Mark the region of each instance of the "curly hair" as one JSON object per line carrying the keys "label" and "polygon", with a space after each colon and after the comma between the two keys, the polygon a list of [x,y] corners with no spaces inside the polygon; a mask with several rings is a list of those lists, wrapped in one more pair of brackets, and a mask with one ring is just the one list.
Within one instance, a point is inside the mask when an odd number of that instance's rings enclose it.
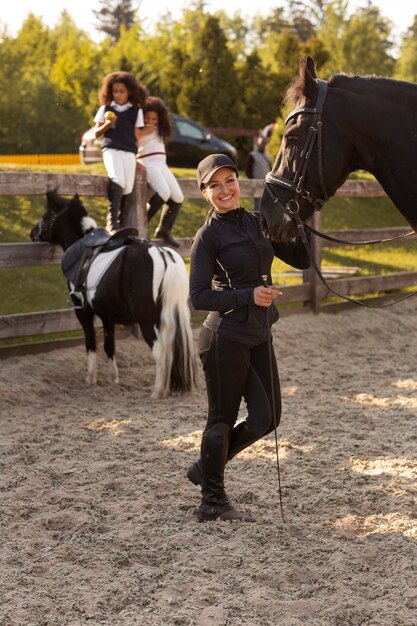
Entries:
{"label": "curly hair", "polygon": [[149,93],[147,87],[138,81],[131,73],[124,71],[119,71],[108,74],[104,78],[99,93],[99,100],[100,104],[110,104],[113,99],[112,90],[114,83],[121,83],[125,85],[129,92],[129,100],[134,107],[139,108],[143,108]]}
{"label": "curly hair", "polygon": [[171,120],[171,115],[169,109],[162,99],[153,96],[149,96],[146,100],[143,110],[144,115],[150,111],[154,112],[158,114],[158,133],[164,140],[168,139],[171,135],[172,131]]}

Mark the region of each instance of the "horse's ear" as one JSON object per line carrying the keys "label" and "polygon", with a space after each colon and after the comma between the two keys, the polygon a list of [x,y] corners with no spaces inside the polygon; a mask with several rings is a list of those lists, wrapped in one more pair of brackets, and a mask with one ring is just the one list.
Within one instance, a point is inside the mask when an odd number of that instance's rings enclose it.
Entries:
{"label": "horse's ear", "polygon": [[46,192],[46,194],[48,201],[54,201],[58,196],[58,187],[54,187],[56,188],[50,189]]}
{"label": "horse's ear", "polygon": [[317,79],[315,69],[315,64],[313,59],[309,56],[306,58],[300,59],[299,68],[299,80],[301,84],[302,93],[303,93],[307,100],[311,102],[317,90]]}
{"label": "horse's ear", "polygon": [[87,209],[86,208],[80,198],[77,192],[71,199],[68,204],[68,207],[72,210],[80,210],[82,215],[88,215]]}
{"label": "horse's ear", "polygon": [[314,59],[313,61],[312,57],[308,56],[307,59],[306,63],[307,65],[307,70],[311,75],[314,79],[317,79],[315,64]]}

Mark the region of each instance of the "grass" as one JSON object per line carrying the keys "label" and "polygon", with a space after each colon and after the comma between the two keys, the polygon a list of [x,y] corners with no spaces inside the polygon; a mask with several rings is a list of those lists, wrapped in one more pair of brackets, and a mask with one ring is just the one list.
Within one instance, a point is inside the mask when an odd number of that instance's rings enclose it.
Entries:
{"label": "grass", "polygon": [[[6,268],[0,271],[0,288],[2,295],[0,302],[0,315],[65,308],[67,304],[67,287],[59,266],[42,267]],[[411,271],[416,269],[415,257],[416,243],[407,242],[393,245],[361,246],[344,246],[323,250],[323,266],[344,267],[358,267],[358,276]],[[332,198],[322,212],[322,230],[402,226],[406,223],[388,198],[363,199],[359,198]],[[33,196],[0,196],[0,243],[30,242],[29,232],[44,212],[45,197]],[[186,199],[173,230],[174,237],[191,237],[203,223],[207,212],[207,203],[203,200]],[[103,163],[84,166],[47,166],[48,173],[81,173],[106,175]],[[273,279],[277,284],[286,285],[298,283],[300,278],[287,273],[290,268],[276,258],[273,265]],[[84,201],[90,213],[100,225],[105,225],[106,211],[106,198],[88,198]],[[0,169],[11,171],[46,171],[45,166],[23,166],[2,164]],[[191,169],[172,169],[177,177],[194,178],[196,172]],[[253,206],[251,199],[242,199],[242,205],[249,209]],[[156,216],[150,226],[150,233],[158,220]]]}

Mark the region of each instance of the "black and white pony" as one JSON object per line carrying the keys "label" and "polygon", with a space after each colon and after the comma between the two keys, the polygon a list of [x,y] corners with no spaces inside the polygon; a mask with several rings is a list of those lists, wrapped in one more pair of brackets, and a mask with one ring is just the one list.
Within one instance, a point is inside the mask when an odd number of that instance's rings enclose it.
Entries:
{"label": "black and white pony", "polygon": [[[174,392],[187,392],[193,388],[195,377],[195,366],[193,342],[188,301],[189,281],[184,261],[176,251],[133,236],[124,237],[122,232],[118,242],[113,238],[107,243],[96,248],[85,278],[85,304],[74,310],[84,332],[88,363],[87,384],[96,384],[96,336],[93,322],[95,314],[102,320],[104,335],[104,347],[109,363],[109,381],[117,383],[119,379],[115,356],[115,324],[127,325],[138,324],[144,339],[152,350],[156,368],[155,381],[152,398],[163,398]],[[96,232],[103,238],[104,229],[96,229],[96,224],[77,195],[70,199],[59,196],[57,190],[48,191],[46,211],[31,233],[32,241],[45,241],[61,245],[65,251],[76,248],[79,243],[90,236],[93,240]],[[69,282],[70,291],[75,286]]]}

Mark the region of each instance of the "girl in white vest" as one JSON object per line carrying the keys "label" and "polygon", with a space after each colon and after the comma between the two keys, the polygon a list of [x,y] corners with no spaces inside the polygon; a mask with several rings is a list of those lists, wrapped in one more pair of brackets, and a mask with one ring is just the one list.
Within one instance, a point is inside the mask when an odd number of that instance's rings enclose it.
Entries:
{"label": "girl in white vest", "polygon": [[184,197],[177,180],[167,165],[166,158],[165,142],[171,135],[170,113],[168,108],[160,98],[154,97],[148,97],[144,107],[144,116],[145,128],[152,128],[152,132],[140,138],[137,159],[140,168],[146,169],[147,180],[155,193],[150,198],[147,211],[148,221],[162,208],[160,220],[154,234],[155,238],[161,238],[165,243],[174,247],[179,247],[178,243],[172,236],[171,231],[182,204]]}

